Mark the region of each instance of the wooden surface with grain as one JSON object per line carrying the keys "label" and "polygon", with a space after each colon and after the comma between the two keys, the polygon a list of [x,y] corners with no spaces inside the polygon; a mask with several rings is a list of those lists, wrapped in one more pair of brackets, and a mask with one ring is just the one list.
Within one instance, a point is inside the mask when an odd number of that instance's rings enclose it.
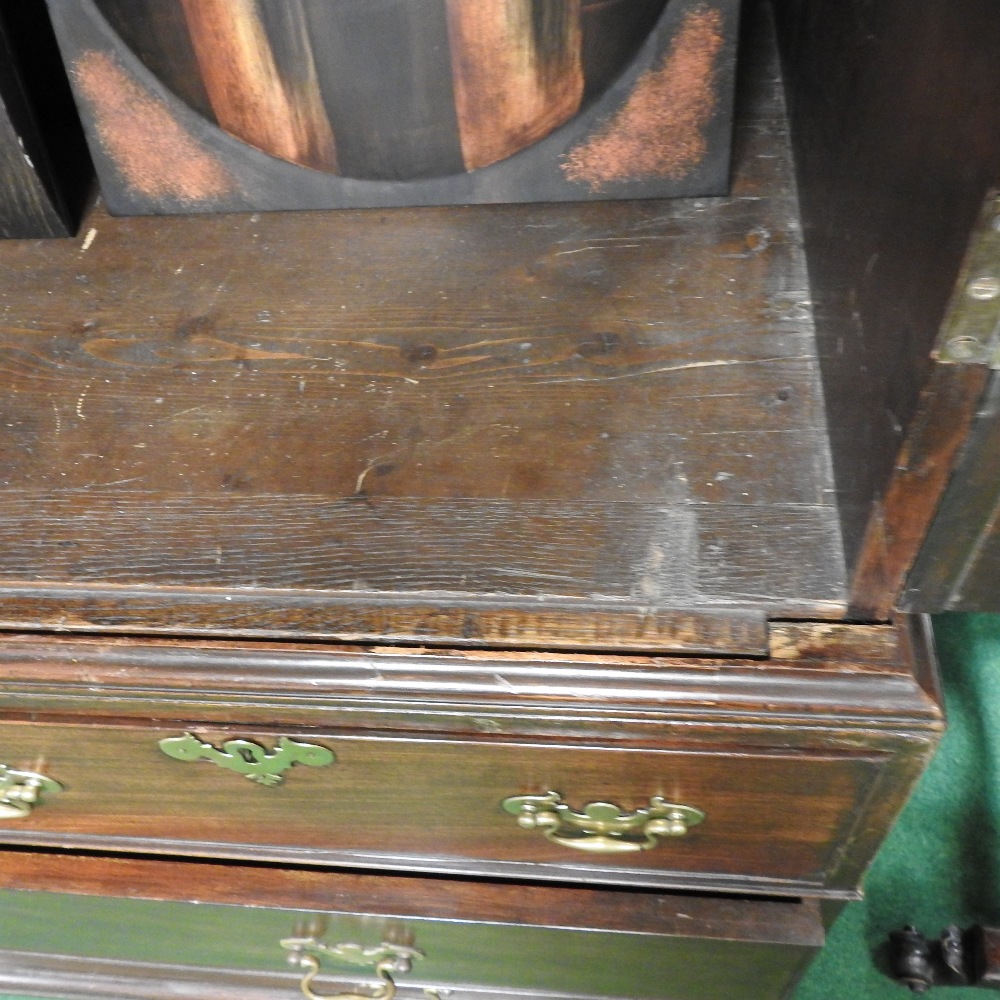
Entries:
{"label": "wooden surface with grain", "polygon": [[[821,941],[817,902],[855,899],[862,875],[934,749],[944,726],[927,621],[903,616],[882,625],[959,451],[986,373],[959,367],[926,379],[924,334],[946,274],[938,268],[908,305],[926,308],[918,327],[893,323],[901,297],[873,300],[869,277],[903,294],[951,254],[956,230],[932,253],[899,254],[927,213],[924,208],[883,245],[848,237],[834,265],[815,226],[836,214],[834,233],[858,236],[849,189],[872,176],[821,155],[846,129],[869,150],[884,118],[841,114],[800,133],[807,212],[800,214],[782,83],[767,34],[750,29],[737,123],[733,193],[727,198],[114,220],[98,206],[77,242],[0,245],[0,763],[46,773],[63,785],[23,818],[0,823],[0,906],[18,930],[0,952],[0,990],[41,983],[55,995],[165,998],[171,990],[270,999],[295,982],[272,969],[294,914],[332,913],[337,929],[414,934],[434,952],[426,985],[455,984],[455,997],[570,995],[775,1000]],[[342,170],[365,160],[391,178],[420,144],[370,143],[331,115],[327,134],[303,93],[349,84],[354,68],[328,52],[289,88],[296,47],[323,18],[377,18],[384,5],[291,3],[258,34],[274,4],[240,0],[246,30],[182,99],[214,121],[259,126],[256,111],[229,100],[240,75],[264,81],[255,108],[301,115],[278,139],[292,160],[324,150]],[[575,810],[600,801],[636,811],[656,796],[705,810],[705,822],[642,853],[585,855],[519,826],[503,800],[555,791]],[[663,5],[636,0],[617,46],[598,53],[598,28],[622,6],[580,0],[581,38],[536,23],[528,61],[544,96],[571,105],[596,98],[566,65],[569,47],[611,78]],[[271,788],[210,762],[169,758],[158,741],[187,735],[218,747],[239,738],[271,751],[283,737],[324,746],[336,756],[326,767],[295,765]],[[99,0],[111,22],[138,11],[157,20],[157,37],[126,37],[154,73],[175,41],[184,67],[206,62],[214,3]],[[466,131],[483,109],[458,106],[460,121],[424,112],[455,83],[441,73],[388,123],[392,136]],[[188,206],[236,181],[201,146],[178,146],[173,194]],[[132,78],[112,58],[75,64],[96,98]],[[124,142],[122,163],[162,195],[156,145]],[[447,27],[441,18],[381,23],[405,52]],[[711,10],[686,21],[689,57],[712,69]],[[790,91],[806,104],[823,67],[791,62]],[[127,119],[177,130],[164,93]],[[430,186],[462,158],[457,142],[421,162]],[[833,79],[850,94],[850,67],[871,52],[852,49]],[[504,122],[511,134],[533,98],[525,91]],[[808,281],[803,217],[810,231],[815,299]],[[68,24],[83,8],[56,2]],[[667,67],[650,86],[676,85]]]}
{"label": "wooden surface with grain", "polygon": [[[769,746],[779,730],[784,746],[839,750],[852,745],[835,735],[840,722],[890,737],[899,726],[932,737],[941,723],[938,699],[927,664],[929,643],[918,617],[906,628],[828,624],[779,624],[769,628],[770,656],[716,658],[370,646],[306,643],[6,635],[0,649],[0,710],[11,720],[33,717],[108,716],[108,698],[116,719],[156,719],[182,725],[191,718],[219,724],[268,725],[279,719],[297,726],[322,726],[380,733],[564,737],[611,746],[654,743]],[[797,723],[825,719],[830,729],[798,731]]]}
{"label": "wooden surface with grain", "polygon": [[[298,731],[222,730],[188,721],[185,726],[0,724],[0,759],[17,769],[38,770],[64,785],[64,792],[46,796],[27,819],[0,821],[3,842],[282,860],[307,856],[319,863],[460,873],[517,875],[532,870],[540,878],[692,888],[712,886],[758,892],[853,891],[855,886],[836,883],[835,870],[888,759],[880,753],[696,752],[619,748],[482,738],[385,738]],[[544,794],[555,791],[579,813],[591,802],[611,802],[628,813],[647,807],[654,796],[703,810],[708,818],[683,837],[667,838],[648,851],[592,855],[547,840],[542,831],[525,831],[500,806],[507,797]],[[277,787],[262,786],[213,762],[172,760],[157,745],[163,739],[183,737],[187,732],[219,749],[230,738],[249,739],[271,750],[280,735],[330,749],[337,761],[322,768],[294,764]]]}
{"label": "wooden surface with grain", "polygon": [[[774,65],[764,59],[747,82],[733,197],[713,200],[113,220],[97,210],[81,243],[0,247],[0,347],[4,433],[0,482],[0,563],[7,596],[2,622],[13,627],[117,628],[107,604],[119,587],[123,605],[167,604],[147,626],[170,631],[169,601],[177,599],[177,631],[251,632],[240,604],[253,600],[269,634],[525,645],[748,651],[745,628],[729,628],[727,615],[840,617],[846,588],[785,120]],[[707,646],[678,640],[673,613],[712,613],[720,623]],[[375,614],[385,602],[450,611],[443,616]],[[624,627],[594,630],[591,612],[618,616]],[[53,587],[66,604],[32,603],[38,587]],[[122,610],[118,625],[141,630],[143,619]],[[506,626],[487,620],[502,610]]]}
{"label": "wooden surface with grain", "polygon": [[[920,586],[915,577],[911,583],[906,579],[916,560],[922,559],[929,528],[948,486],[963,496],[961,483],[956,488],[952,482],[960,454],[974,433],[978,400],[990,377],[986,366],[934,364],[883,494],[873,503],[852,584],[852,612],[859,618],[885,621],[899,604],[904,584],[911,593]],[[928,582],[929,593],[916,609],[930,612],[947,610],[947,601]],[[959,526],[963,532],[979,532],[990,522],[986,512],[969,510],[967,519]],[[960,571],[954,559],[948,559],[948,569],[940,574],[942,580],[956,581]],[[959,542],[955,536],[938,542],[947,549]]]}

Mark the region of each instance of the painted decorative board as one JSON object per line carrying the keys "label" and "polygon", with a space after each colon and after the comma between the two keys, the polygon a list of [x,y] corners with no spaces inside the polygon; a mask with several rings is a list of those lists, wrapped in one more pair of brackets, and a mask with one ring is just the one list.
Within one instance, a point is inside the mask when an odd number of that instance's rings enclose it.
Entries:
{"label": "painted decorative board", "polygon": [[581,200],[725,194],[728,182],[738,0],[48,0],[109,207],[117,214]]}

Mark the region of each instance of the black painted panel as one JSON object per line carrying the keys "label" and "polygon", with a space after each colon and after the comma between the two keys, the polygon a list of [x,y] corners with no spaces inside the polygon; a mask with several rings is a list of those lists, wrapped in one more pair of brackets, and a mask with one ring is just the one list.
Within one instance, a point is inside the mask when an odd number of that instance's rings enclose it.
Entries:
{"label": "black painted panel", "polygon": [[388,180],[397,180],[454,174],[464,170],[455,111],[445,8],[442,0],[414,0],[405,7],[383,0],[353,0],[332,4],[324,0],[309,0],[306,9],[314,43],[313,56],[337,143],[339,165],[343,175]]}
{"label": "black painted panel", "polygon": [[75,226],[90,183],[91,170],[76,112],[42,0],[25,0],[16,4],[5,4],[0,11],[0,238],[50,237],[67,235]]}

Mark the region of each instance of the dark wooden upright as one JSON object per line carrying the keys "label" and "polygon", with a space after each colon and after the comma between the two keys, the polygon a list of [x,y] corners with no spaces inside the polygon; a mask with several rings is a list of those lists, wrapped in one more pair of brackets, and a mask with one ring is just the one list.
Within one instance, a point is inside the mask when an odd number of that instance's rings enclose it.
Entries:
{"label": "dark wooden upright", "polygon": [[91,186],[92,170],[83,135],[43,0],[20,0],[15,4],[4,4],[0,14],[0,238],[62,237],[74,232]]}

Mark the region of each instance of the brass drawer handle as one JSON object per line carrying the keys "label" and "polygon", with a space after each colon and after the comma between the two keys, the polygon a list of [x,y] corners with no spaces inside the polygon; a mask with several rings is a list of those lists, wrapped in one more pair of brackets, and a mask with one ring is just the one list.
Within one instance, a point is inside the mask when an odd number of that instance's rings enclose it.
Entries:
{"label": "brass drawer handle", "polygon": [[283,782],[283,772],[297,763],[313,766],[325,766],[335,761],[335,754],[325,747],[300,742],[281,736],[274,751],[269,751],[257,743],[244,739],[231,739],[224,742],[221,750],[188,733],[181,737],[171,737],[160,740],[158,745],[164,754],[181,761],[206,760],[241,774],[253,781],[270,787]]}
{"label": "brass drawer handle", "polygon": [[0,819],[20,819],[29,815],[35,805],[39,803],[39,798],[42,793],[54,794],[62,790],[62,785],[47,776],[34,772],[15,770],[4,764],[0,764]]}
{"label": "brass drawer handle", "polygon": [[550,792],[543,795],[524,795],[507,798],[501,803],[507,812],[517,816],[518,825],[526,829],[539,829],[551,841],[561,846],[594,853],[620,853],[647,850],[658,845],[660,837],[678,837],[686,835],[690,828],[703,822],[707,814],[694,807],[666,802],[661,796],[652,797],[648,808],[642,808],[628,814],[612,803],[594,802],[585,806],[582,813],[573,811],[557,792]]}
{"label": "brass drawer handle", "polygon": [[[393,1000],[398,990],[392,975],[410,971],[413,962],[424,957],[422,952],[412,947],[388,942],[372,947],[347,942],[334,945],[329,945],[312,937],[296,936],[281,940],[280,944],[288,953],[290,962],[306,969],[300,988],[307,1000]],[[320,971],[321,957],[360,966],[373,966],[375,974],[382,980],[383,985],[372,993],[347,992],[330,995],[319,994],[313,991],[312,983]]]}

